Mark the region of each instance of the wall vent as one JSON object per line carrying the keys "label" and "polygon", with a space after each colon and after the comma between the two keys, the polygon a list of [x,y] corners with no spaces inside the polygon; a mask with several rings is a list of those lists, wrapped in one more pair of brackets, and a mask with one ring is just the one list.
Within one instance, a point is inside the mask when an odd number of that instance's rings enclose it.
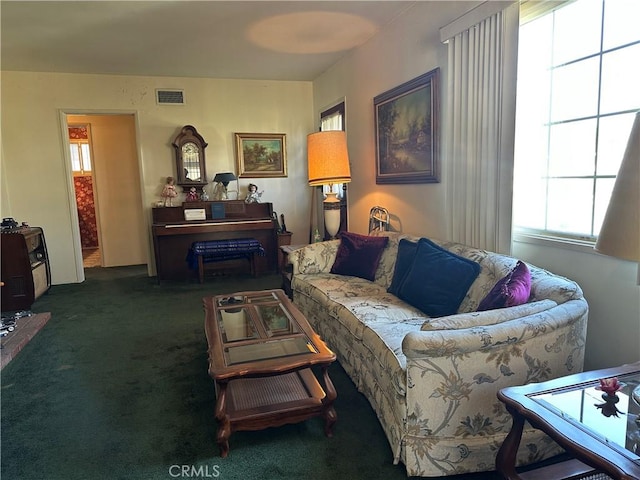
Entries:
{"label": "wall vent", "polygon": [[184,91],[176,89],[157,89],[156,92],[157,105],[185,105],[184,96]]}

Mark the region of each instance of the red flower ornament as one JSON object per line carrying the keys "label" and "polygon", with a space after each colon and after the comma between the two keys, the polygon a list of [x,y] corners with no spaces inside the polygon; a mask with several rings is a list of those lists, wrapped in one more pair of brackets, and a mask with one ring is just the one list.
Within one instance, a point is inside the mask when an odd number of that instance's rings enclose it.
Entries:
{"label": "red flower ornament", "polygon": [[618,381],[617,377],[613,377],[611,378],[605,378],[599,380],[600,386],[595,387],[596,389],[601,391],[605,394],[609,396],[615,396],[617,392],[623,388],[624,384]]}

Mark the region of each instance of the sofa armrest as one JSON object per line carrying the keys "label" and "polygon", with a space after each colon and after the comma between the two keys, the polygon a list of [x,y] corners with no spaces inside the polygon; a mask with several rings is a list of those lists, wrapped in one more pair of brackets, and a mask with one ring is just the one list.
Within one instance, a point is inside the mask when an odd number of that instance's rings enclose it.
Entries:
{"label": "sofa armrest", "polygon": [[586,326],[588,310],[588,306],[584,298],[563,303],[547,310],[497,324],[477,326],[453,330],[418,331],[407,334],[403,339],[402,348],[407,360],[414,359],[465,355],[478,351],[487,351],[499,349],[511,349],[513,344],[517,344],[524,348],[527,342],[531,341],[537,345],[543,343],[537,338],[544,336],[555,336],[555,330],[564,329],[570,331],[575,323],[583,321],[581,336],[586,336]]}
{"label": "sofa armrest", "polygon": [[293,274],[306,274],[329,273],[335,260],[340,240],[329,240],[329,241],[314,243],[294,251],[289,254],[288,258],[293,270]]}
{"label": "sofa armrest", "polygon": [[452,315],[429,319],[422,325],[421,330],[425,331],[442,330],[455,330],[480,326],[485,326],[492,325],[520,318],[547,310],[556,306],[556,302],[550,299],[546,299],[520,305],[490,310],[456,314]]}
{"label": "sofa armrest", "polygon": [[544,381],[582,371],[587,328],[588,306],[584,299],[566,302],[548,310],[497,324],[456,330],[414,331],[403,337],[402,349],[406,356],[407,382],[406,401],[411,433],[404,441],[411,442],[413,438],[434,437],[456,439],[463,452],[489,442],[501,443],[511,424],[511,417],[495,395],[503,387]]}

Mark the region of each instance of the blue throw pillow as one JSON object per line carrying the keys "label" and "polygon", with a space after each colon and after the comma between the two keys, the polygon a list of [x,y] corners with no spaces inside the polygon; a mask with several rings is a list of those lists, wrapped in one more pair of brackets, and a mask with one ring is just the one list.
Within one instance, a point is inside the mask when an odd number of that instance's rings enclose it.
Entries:
{"label": "blue throw pillow", "polygon": [[393,277],[390,285],[386,291],[398,296],[399,289],[414,260],[418,245],[418,243],[410,241],[406,239],[401,239],[399,243]]}
{"label": "blue throw pillow", "polygon": [[455,314],[471,285],[480,273],[481,266],[473,261],[455,254],[426,239],[419,239],[417,250],[411,267],[400,286],[398,297],[432,317],[437,317]]}

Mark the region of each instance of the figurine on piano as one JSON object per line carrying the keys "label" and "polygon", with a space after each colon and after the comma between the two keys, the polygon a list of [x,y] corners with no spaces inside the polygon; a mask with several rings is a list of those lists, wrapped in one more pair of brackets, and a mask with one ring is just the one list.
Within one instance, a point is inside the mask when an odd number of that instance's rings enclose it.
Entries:
{"label": "figurine on piano", "polygon": [[186,196],[186,201],[188,202],[192,202],[200,200],[195,187],[191,187],[189,191]]}
{"label": "figurine on piano", "polygon": [[258,192],[258,188],[256,184],[250,183],[248,186],[248,193],[245,199],[245,203],[260,203],[261,197],[263,193],[264,192]]}
{"label": "figurine on piano", "polygon": [[160,196],[164,199],[164,206],[172,206],[173,197],[174,199],[178,194],[176,190],[174,178],[172,176],[168,176],[166,182],[166,183]]}

